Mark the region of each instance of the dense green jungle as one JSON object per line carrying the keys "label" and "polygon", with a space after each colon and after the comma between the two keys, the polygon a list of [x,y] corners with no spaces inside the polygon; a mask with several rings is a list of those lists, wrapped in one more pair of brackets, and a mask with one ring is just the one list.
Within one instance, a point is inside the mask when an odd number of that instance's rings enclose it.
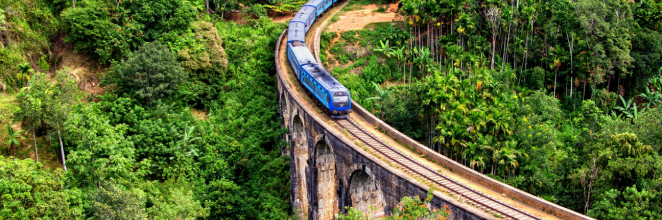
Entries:
{"label": "dense green jungle", "polygon": [[[296,10],[306,2],[293,0],[0,0],[0,219],[288,219],[298,218],[290,203],[289,157],[281,154],[281,136],[289,133],[279,125],[273,50],[278,36],[288,25],[269,18]],[[662,98],[662,4],[656,1],[594,0],[507,1],[429,0],[404,0],[400,2],[398,22],[374,24],[362,30],[323,34],[321,59],[336,77],[351,90],[354,100],[391,125],[434,150],[487,175],[552,202],[599,219],[662,219]],[[429,198],[403,198],[403,209],[394,211],[394,217],[448,217],[446,210],[430,210],[423,206]],[[390,1],[352,0],[347,8]],[[351,208],[341,219],[368,219]]]}
{"label": "dense green jungle", "polygon": [[[479,172],[552,202],[599,219],[662,219],[662,107],[662,36],[660,32],[662,3],[656,1],[584,0],[520,1],[404,0],[399,3],[399,21],[373,24],[364,29],[341,32],[325,32],[322,37],[320,58],[339,81],[349,88],[355,101],[392,126],[436,151]],[[385,12],[382,6],[376,13]]]}

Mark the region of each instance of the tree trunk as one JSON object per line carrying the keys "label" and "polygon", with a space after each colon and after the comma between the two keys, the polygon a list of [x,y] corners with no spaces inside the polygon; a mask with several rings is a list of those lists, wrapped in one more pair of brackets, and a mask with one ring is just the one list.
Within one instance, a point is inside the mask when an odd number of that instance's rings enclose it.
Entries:
{"label": "tree trunk", "polygon": [[587,83],[585,79],[584,87],[583,92],[582,96],[583,94],[582,101],[585,100],[585,96],[586,86]]}
{"label": "tree trunk", "polygon": [[574,78],[575,77],[571,76],[570,85],[571,83],[570,92],[570,97],[572,100],[573,96],[573,90],[574,82]]}
{"label": "tree trunk", "polygon": [[39,162],[38,155],[37,145],[36,140],[36,135],[34,126],[34,122],[32,125],[33,137],[35,149],[35,154],[36,162]]}
{"label": "tree trunk", "polygon": [[411,82],[412,78],[411,80],[412,76],[413,68],[413,62],[410,66],[410,76],[409,85],[409,89],[411,89]]}
{"label": "tree trunk", "polygon": [[61,137],[61,135],[59,126],[59,122],[57,122],[57,116],[56,119],[56,123],[57,127],[58,139],[60,146],[62,161],[63,167],[65,171],[67,171],[66,164],[66,162],[64,154],[63,145]]}
{"label": "tree trunk", "polygon": [[574,37],[571,42],[570,37],[570,35],[569,35],[566,30],[566,35],[569,42],[570,49],[571,67],[571,81],[570,98],[572,99],[573,91],[574,79],[573,81],[574,73],[573,55],[574,47]]}
{"label": "tree trunk", "polygon": [[492,41],[493,39],[492,43],[493,49],[491,61],[491,70],[494,70],[495,54],[496,42],[495,35],[495,31],[493,31],[492,36]]}
{"label": "tree trunk", "polygon": [[511,28],[512,23],[510,23],[508,27],[508,32],[507,39],[505,41],[503,54],[505,55],[503,57],[501,71],[503,71],[503,69],[505,66],[507,62],[508,52],[508,45],[510,40]]}
{"label": "tree trunk", "polygon": [[224,2],[224,4],[222,10],[221,20],[222,19],[224,18],[224,12],[226,8],[227,2],[227,0]]}
{"label": "tree trunk", "polygon": [[[413,40],[413,37],[410,41],[409,50],[409,54],[411,57],[412,51],[414,38]],[[403,83],[403,85],[406,85],[406,67],[405,67]],[[410,76],[411,74],[411,70],[412,72],[411,68],[411,64],[410,67]],[[412,27],[412,32],[414,31],[414,27]]]}
{"label": "tree trunk", "polygon": [[557,81],[558,69],[559,69],[557,66],[555,73],[555,74],[554,91],[553,89],[554,93],[553,94],[555,98],[556,96]]}

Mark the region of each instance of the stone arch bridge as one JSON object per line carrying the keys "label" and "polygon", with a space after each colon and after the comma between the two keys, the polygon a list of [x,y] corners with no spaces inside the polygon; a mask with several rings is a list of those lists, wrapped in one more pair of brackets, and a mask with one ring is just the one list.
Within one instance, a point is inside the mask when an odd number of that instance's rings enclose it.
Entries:
{"label": "stone arch bridge", "polygon": [[[306,219],[335,219],[339,213],[347,213],[346,207],[353,207],[374,216],[390,215],[401,199],[406,196],[418,196],[424,199],[429,187],[367,152],[331,126],[332,121],[318,117],[304,102],[304,97],[298,97],[284,75],[279,56],[281,45],[286,30],[284,30],[278,40],[275,52],[278,104],[282,126],[287,128],[290,132],[282,137],[289,145],[280,151],[290,156],[291,201],[296,215]],[[411,139],[376,118],[356,103],[352,103],[352,110],[371,125],[382,129],[396,140],[414,149],[416,153],[424,155],[456,173],[468,179],[558,218],[567,219],[592,219],[583,215],[556,205],[485,176],[430,150],[426,147]],[[448,195],[435,191],[430,206],[438,208],[447,204],[452,212],[452,219],[504,219],[488,213]]]}

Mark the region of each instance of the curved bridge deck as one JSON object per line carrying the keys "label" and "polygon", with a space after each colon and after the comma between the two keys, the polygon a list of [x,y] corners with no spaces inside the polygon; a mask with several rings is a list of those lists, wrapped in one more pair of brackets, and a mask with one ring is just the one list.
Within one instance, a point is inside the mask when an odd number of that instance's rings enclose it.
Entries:
{"label": "curved bridge deck", "polygon": [[[331,178],[339,174],[339,165],[329,165],[329,161],[337,164],[338,155],[325,158],[324,164],[314,165],[321,162],[302,162],[302,160],[312,161],[311,157],[321,158],[319,151],[324,151],[329,154],[333,154],[334,149],[320,150],[318,144],[314,144],[313,150],[300,149],[306,144],[301,139],[314,138],[316,143],[330,135],[336,136],[360,154],[374,161],[383,168],[418,187],[425,191],[431,186],[436,187],[435,197],[447,202],[463,212],[475,213],[475,216],[468,217],[460,215],[454,217],[463,219],[592,219],[580,214],[548,202],[480,174],[428,149],[398,132],[373,116],[353,101],[353,111],[348,120],[334,121],[321,112],[296,80],[294,73],[287,60],[286,52],[286,39],[280,39],[276,53],[279,87],[279,103],[284,125],[290,129],[291,135],[284,138],[293,143],[290,152],[293,167],[292,174],[293,196],[292,201],[296,209],[301,209],[311,219],[331,219],[334,213],[342,212],[344,205],[359,206],[352,194],[359,191],[348,186],[349,193],[338,192],[339,197],[327,192],[319,192],[322,186],[342,191],[343,185],[350,185],[351,179],[356,179],[352,173],[350,179],[325,181],[316,176],[323,172],[332,172]],[[307,44],[315,54],[319,54],[319,37],[329,18],[343,6],[332,9],[310,29]],[[299,105],[297,109],[306,113],[325,130],[323,135],[312,136],[296,125],[303,112],[294,111],[295,103]],[[375,179],[376,172],[371,172],[363,164],[363,170]],[[386,196],[372,193],[372,198],[384,200]],[[309,176],[315,176],[315,180],[303,180]],[[386,189],[378,183],[373,183],[377,188]],[[376,208],[383,208],[389,204],[383,204]],[[387,213],[377,212],[382,215]]]}

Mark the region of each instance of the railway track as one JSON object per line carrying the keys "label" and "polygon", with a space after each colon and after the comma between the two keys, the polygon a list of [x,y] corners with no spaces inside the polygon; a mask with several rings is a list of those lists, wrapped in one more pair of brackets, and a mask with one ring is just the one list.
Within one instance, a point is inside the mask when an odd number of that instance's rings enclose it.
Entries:
{"label": "railway track", "polygon": [[505,219],[531,220],[540,218],[527,213],[506,204],[463,185],[424,165],[411,158],[388,145],[362,128],[357,124],[349,119],[334,120],[338,125],[349,132],[352,136],[368,146],[373,150],[395,163],[411,175],[423,179],[432,183],[438,187],[445,189],[454,197],[456,197],[489,213],[497,214]]}

